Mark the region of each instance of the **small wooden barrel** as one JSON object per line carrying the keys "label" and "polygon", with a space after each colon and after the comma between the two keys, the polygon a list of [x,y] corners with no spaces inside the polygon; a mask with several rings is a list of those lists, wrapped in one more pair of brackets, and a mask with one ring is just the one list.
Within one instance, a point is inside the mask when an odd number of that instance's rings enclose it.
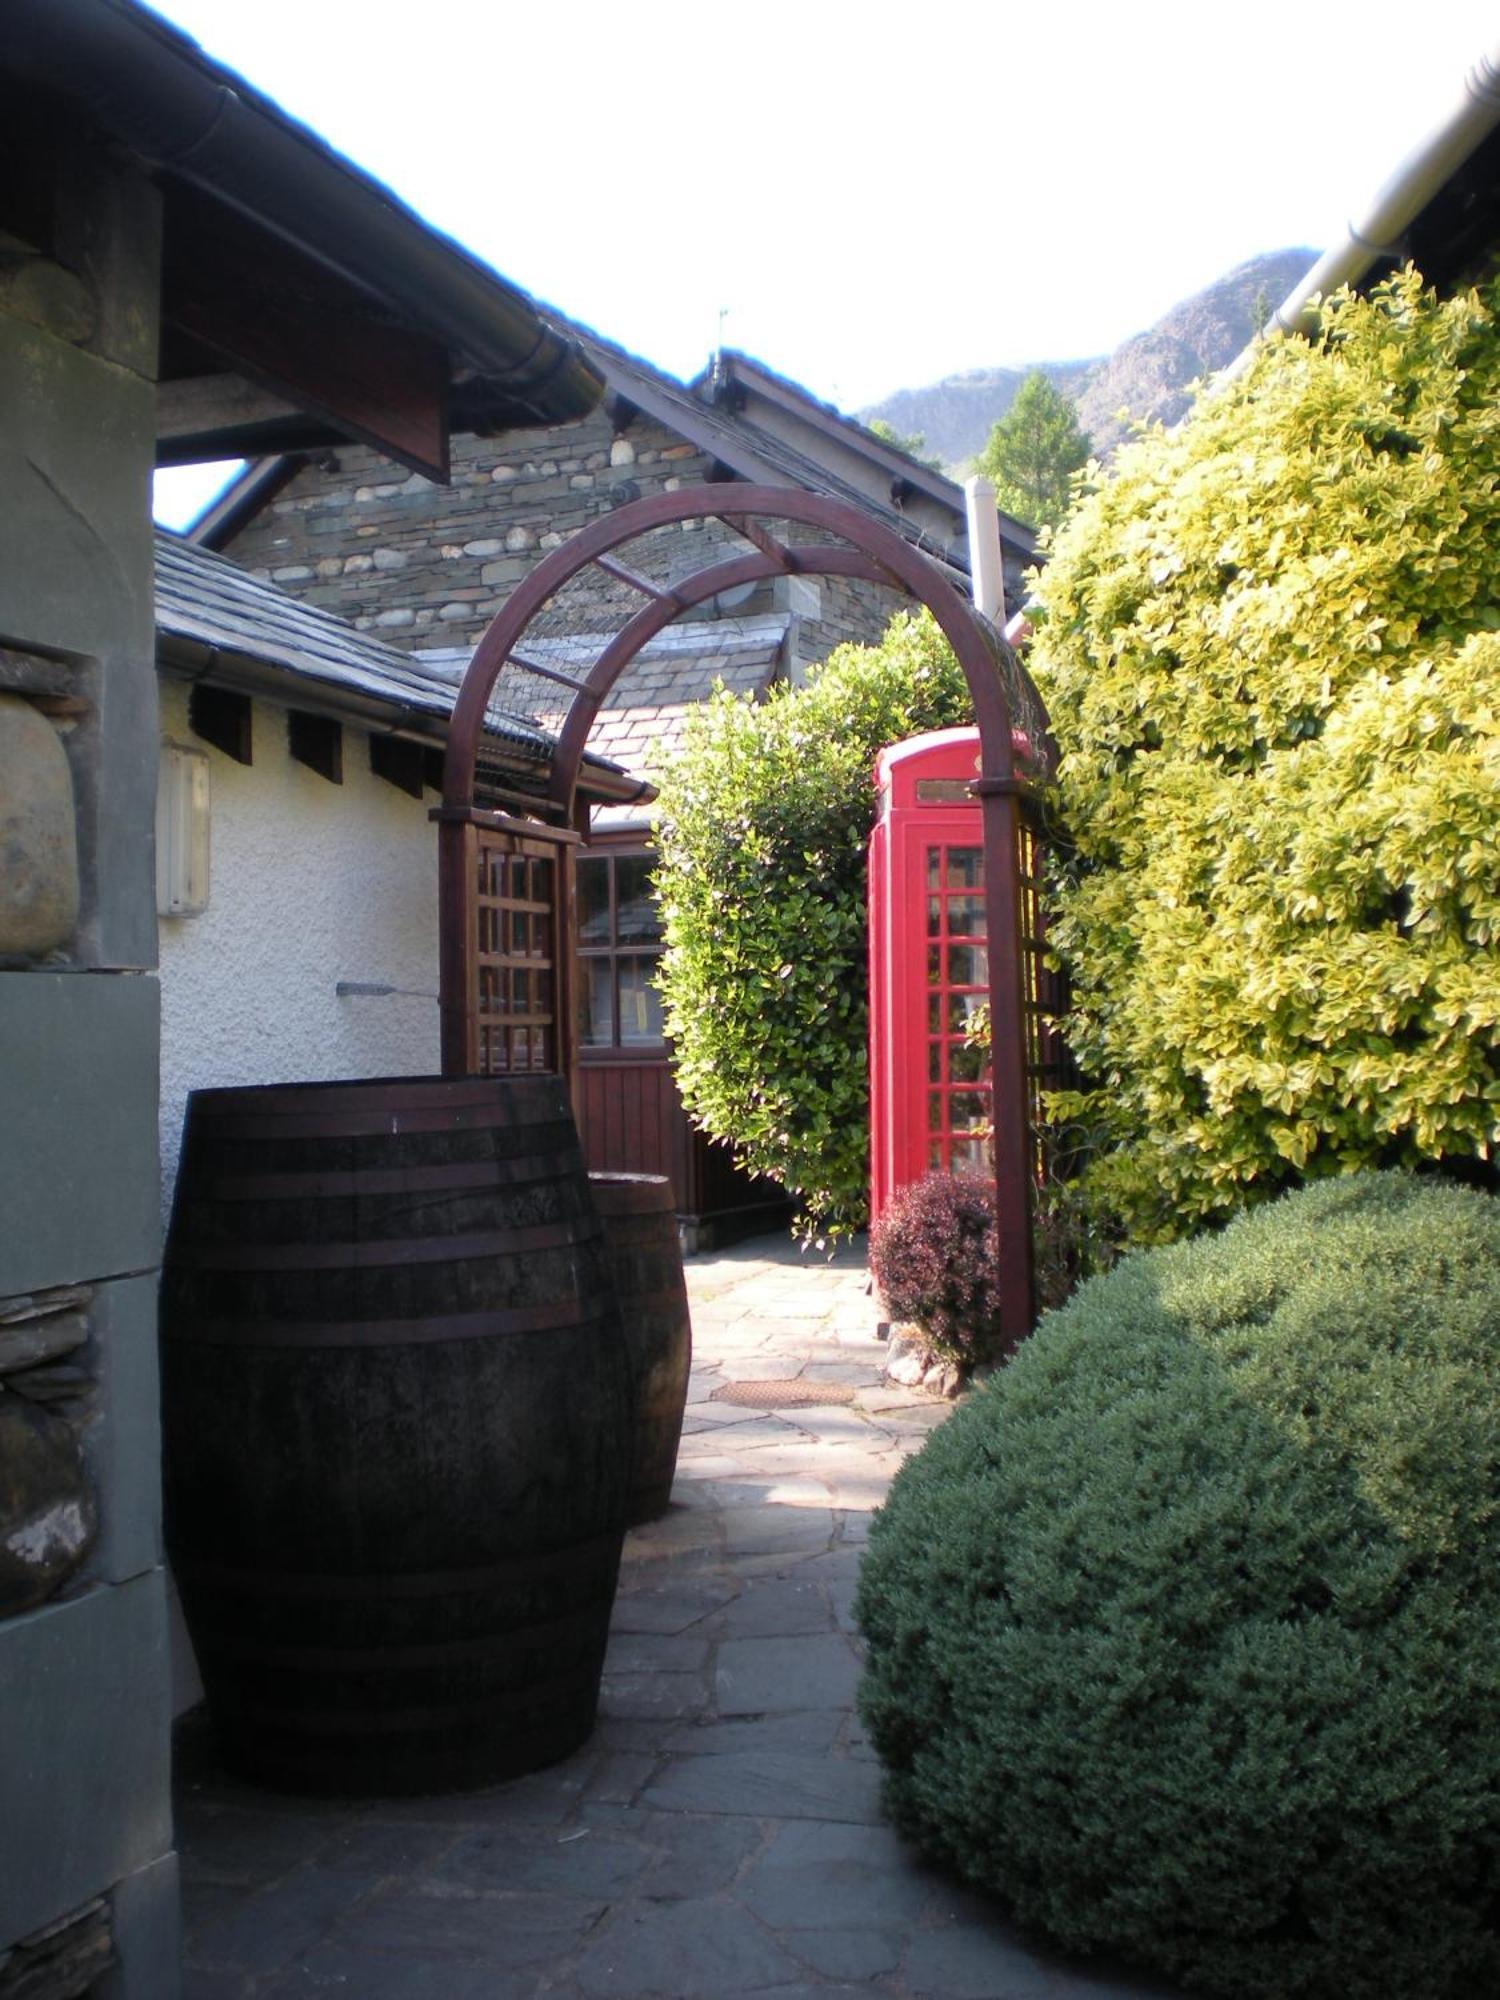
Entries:
{"label": "small wooden barrel", "polygon": [[689,1308],[670,1182],[662,1176],[591,1172],[589,1180],[603,1225],[610,1266],[618,1295],[634,1391],[634,1451],[627,1506],[627,1523],[634,1525],[657,1517],[668,1508],[683,1420],[691,1358],[691,1333]]}
{"label": "small wooden barrel", "polygon": [[163,1401],[168,1545],[225,1757],[251,1779],[286,1789],[363,1795],[476,1786],[539,1767],[572,1751],[592,1727],[621,1546],[629,1456],[630,1382],[601,1232],[562,1081],[538,1079],[411,1079],[196,1092],[192,1098],[163,1280]]}

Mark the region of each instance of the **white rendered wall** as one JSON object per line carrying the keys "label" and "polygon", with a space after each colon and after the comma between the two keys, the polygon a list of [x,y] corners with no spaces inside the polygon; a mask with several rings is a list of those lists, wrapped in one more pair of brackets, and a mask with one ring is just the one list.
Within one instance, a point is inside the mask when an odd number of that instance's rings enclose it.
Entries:
{"label": "white rendered wall", "polygon": [[[345,727],[342,785],[334,785],[288,756],[286,711],[257,701],[253,710],[253,764],[243,766],[203,744],[189,729],[187,685],[164,678],[161,684],[162,736],[205,751],[210,759],[210,887],[208,907],[199,917],[159,918],[161,1005],[161,1149],[164,1228],[174,1188],[187,1094],[191,1088],[436,1072],[440,1061],[436,1000],[335,996],[340,979],[437,992],[438,969],[436,830],[422,805],[369,772],[367,734]],[[173,1711],[178,1715],[201,1698],[201,1684],[174,1589],[171,1594]]]}
{"label": "white rendered wall", "polygon": [[162,1010],[161,1133],[164,1223],[174,1186],[187,1093],[190,1088],[437,1072],[440,1018],[435,998],[335,996],[340,980],[386,984],[436,995],[438,976],[436,831],[423,805],[370,773],[366,733],[345,727],[342,786],[332,784],[288,756],[286,711],[258,701],[253,710],[253,764],[244,767],[203,744],[189,729],[187,684],[162,680],[162,737],[207,751],[211,766],[210,900],[203,915],[159,919]]}

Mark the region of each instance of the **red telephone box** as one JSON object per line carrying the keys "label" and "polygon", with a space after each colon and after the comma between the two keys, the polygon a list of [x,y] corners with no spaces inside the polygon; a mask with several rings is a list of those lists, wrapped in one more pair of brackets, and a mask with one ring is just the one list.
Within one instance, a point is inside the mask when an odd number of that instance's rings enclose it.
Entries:
{"label": "red telephone box", "polygon": [[869,855],[869,900],[872,1219],[878,1218],[893,1193],[933,1169],[982,1176],[992,1171],[988,1134],[993,1113],[988,1057],[965,1043],[965,1029],[989,994],[982,809],[968,789],[980,771],[979,730],[969,727],[922,734],[883,751],[877,761],[878,815]]}

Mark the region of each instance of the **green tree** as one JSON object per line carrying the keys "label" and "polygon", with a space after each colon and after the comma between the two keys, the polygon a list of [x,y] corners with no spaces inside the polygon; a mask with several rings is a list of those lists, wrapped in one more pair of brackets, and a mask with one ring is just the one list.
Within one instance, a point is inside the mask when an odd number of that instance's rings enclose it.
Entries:
{"label": "green tree", "polygon": [[1052,385],[1039,369],[1027,375],[1005,415],[996,423],[977,462],[977,470],[994,482],[1000,508],[1033,527],[1056,526],[1071,505],[1073,476],[1088,463],[1092,447],[1091,437],[1080,427],[1073,403]]}
{"label": "green tree", "polygon": [[864,1222],[868,1195],[866,852],[876,804],[872,773],[878,750],[915,732],[969,721],[972,712],[962,673],[929,615],[897,617],[878,648],[840,647],[800,687],[780,686],[761,704],[719,690],[689,716],[682,749],[661,777],[657,885],[667,940],[660,983],[681,1093],[691,1117],[711,1135],[729,1142],[743,1167],[782,1184],[796,1200],[803,1234],[838,1234]]}
{"label": "green tree", "polygon": [[1179,430],[1149,432],[1117,454],[1113,474],[1064,524],[1040,581],[1033,663],[1062,750],[1059,803],[1075,844],[1052,933],[1073,974],[1075,1051],[1095,1088],[1060,1106],[1107,1140],[1089,1182],[1138,1240],[1167,1237],[1295,1181],[1370,1165],[1484,1162],[1500,1144],[1500,408],[1500,287],[1439,301],[1408,271],[1364,299],[1341,294],[1326,306],[1322,337],[1268,342],[1242,378],[1203,400]]}

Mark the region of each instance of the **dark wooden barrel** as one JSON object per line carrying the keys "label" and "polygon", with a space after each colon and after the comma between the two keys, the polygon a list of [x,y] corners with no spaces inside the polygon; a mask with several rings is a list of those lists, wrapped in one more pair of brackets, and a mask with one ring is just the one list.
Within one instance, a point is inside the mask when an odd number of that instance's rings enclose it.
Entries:
{"label": "dark wooden barrel", "polygon": [[632,1525],[658,1517],[668,1507],[683,1419],[691,1359],[690,1317],[671,1184],[664,1176],[593,1172],[589,1178],[604,1230],[609,1262],[617,1291],[633,1385],[635,1443],[627,1504],[627,1521]]}
{"label": "dark wooden barrel", "polygon": [[630,1450],[630,1378],[599,1224],[562,1081],[538,1079],[413,1079],[195,1092],[191,1100],[163,1279],[163,1403],[168,1547],[226,1758],[251,1779],[286,1789],[364,1795],[476,1786],[536,1768],[571,1752],[591,1730],[619,1561]]}

